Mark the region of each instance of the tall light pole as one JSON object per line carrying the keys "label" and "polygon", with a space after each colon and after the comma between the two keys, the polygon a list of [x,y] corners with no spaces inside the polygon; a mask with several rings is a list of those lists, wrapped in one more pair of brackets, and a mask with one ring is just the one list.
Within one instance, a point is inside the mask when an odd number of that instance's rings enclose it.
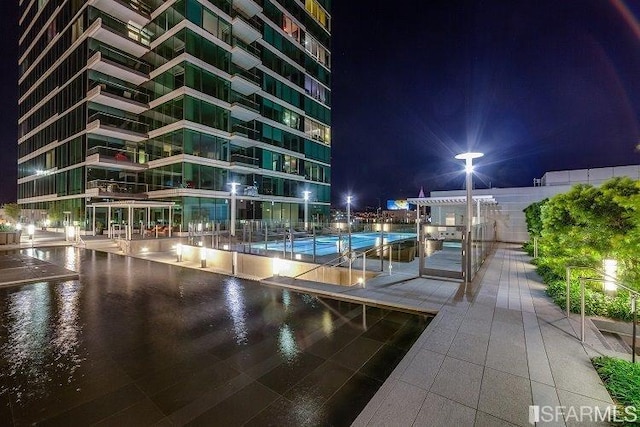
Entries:
{"label": "tall light pole", "polygon": [[473,159],[482,157],[485,154],[478,152],[467,152],[456,155],[455,158],[459,160],[465,160],[466,182],[466,205],[467,209],[466,222],[466,245],[465,252],[466,256],[465,281],[468,282],[471,276],[472,265],[471,261],[472,245],[471,236],[472,238],[472,220],[473,212],[472,189]]}
{"label": "tall light pole", "polygon": [[236,182],[231,182],[231,192],[230,223],[231,221],[230,228],[230,235],[235,237],[236,215],[236,204],[237,186],[240,184]]}
{"label": "tall light pole", "polygon": [[347,196],[347,213],[348,233],[348,249],[349,255],[351,252],[351,211],[350,207],[352,198],[352,196]]}
{"label": "tall light pole", "polygon": [[309,197],[311,192],[309,191],[303,191],[304,201],[304,227],[305,231],[308,231],[308,205]]}

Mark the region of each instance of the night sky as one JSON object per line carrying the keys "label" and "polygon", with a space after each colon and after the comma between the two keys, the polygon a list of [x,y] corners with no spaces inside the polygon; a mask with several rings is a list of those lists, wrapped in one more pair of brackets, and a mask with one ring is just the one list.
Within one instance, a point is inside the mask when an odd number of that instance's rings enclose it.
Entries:
{"label": "night sky", "polygon": [[[347,193],[354,195],[354,209],[377,205],[387,199],[417,196],[422,186],[427,191],[463,188],[462,162],[452,159],[455,154],[469,149],[486,153],[477,163],[476,187],[526,186],[549,170],[640,164],[640,153],[635,149],[640,140],[640,25],[640,2],[613,0],[583,0],[576,2],[552,0],[521,1],[419,0],[398,2],[351,0],[334,0],[332,14],[332,147],[332,191],[335,207],[344,205]],[[17,0],[1,0],[0,13],[6,24],[1,27],[4,44],[0,66],[0,109],[2,156],[0,161],[3,183],[0,187],[0,202],[15,201],[17,117]]]}

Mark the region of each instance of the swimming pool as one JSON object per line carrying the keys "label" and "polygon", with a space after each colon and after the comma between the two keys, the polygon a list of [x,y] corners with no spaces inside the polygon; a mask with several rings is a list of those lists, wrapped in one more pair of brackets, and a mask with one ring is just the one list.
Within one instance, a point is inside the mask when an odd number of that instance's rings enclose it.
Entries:
{"label": "swimming pool", "polygon": [[[303,238],[294,238],[292,243],[290,240],[264,243],[256,243],[251,245],[252,250],[253,249],[291,253],[293,245],[293,254],[312,255],[314,252],[314,237],[305,237]],[[337,236],[315,236],[315,254],[320,256],[325,255],[338,254],[348,248],[348,234],[344,234]],[[379,232],[367,232],[363,233],[352,233],[351,238],[351,246],[353,250],[360,250],[373,247],[379,244],[381,235]],[[388,243],[406,239],[416,238],[416,233],[400,233],[389,232],[382,235],[384,243]]]}
{"label": "swimming pool", "polygon": [[350,425],[428,324],[430,317],[266,287],[254,282],[112,254],[69,248],[25,250],[46,261],[79,269],[81,279],[0,289],[0,418],[16,425],[39,423],[91,425],[100,422],[108,424],[239,425]]}

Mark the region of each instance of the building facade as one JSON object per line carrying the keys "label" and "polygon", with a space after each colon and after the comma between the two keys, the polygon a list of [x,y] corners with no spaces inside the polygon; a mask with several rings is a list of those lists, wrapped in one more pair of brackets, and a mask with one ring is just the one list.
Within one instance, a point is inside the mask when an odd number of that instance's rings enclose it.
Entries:
{"label": "building facade", "polygon": [[[474,189],[473,196],[491,196],[497,201],[497,206],[481,211],[480,216],[496,222],[496,240],[504,242],[522,243],[529,240],[524,209],[531,204],[569,191],[575,184],[585,184],[598,186],[615,177],[628,177],[635,180],[640,180],[640,165],[626,165],[621,166],[571,170],[553,171],[546,172],[542,178],[534,179],[533,186],[529,187]],[[463,224],[462,219],[466,211],[465,203],[457,206],[439,207],[431,207],[431,218],[433,224],[446,224],[448,218],[452,219],[452,224]],[[466,197],[466,190],[453,190],[449,191],[434,191],[430,193],[431,197]]]}
{"label": "building facade", "polygon": [[25,209],[45,209],[58,218],[64,214],[75,220],[83,220],[88,206],[95,202],[126,200],[175,201],[175,222],[205,221],[224,222],[230,219],[230,199],[234,197],[237,218],[297,223],[303,219],[304,191],[310,191],[309,219],[329,217],[331,162],[331,109],[330,0],[25,0],[20,2],[18,203]]}

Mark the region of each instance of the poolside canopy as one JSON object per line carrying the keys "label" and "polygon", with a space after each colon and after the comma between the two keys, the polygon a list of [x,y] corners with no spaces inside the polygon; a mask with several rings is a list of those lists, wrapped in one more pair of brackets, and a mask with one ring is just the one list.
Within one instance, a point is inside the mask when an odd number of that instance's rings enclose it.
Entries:
{"label": "poolside canopy", "polygon": [[[107,216],[109,219],[107,226],[108,233],[111,237],[111,213],[112,209],[127,209],[127,220],[126,239],[131,240],[133,220],[133,211],[136,209],[145,209],[147,213],[147,221],[150,217],[150,210],[157,208],[168,209],[169,215],[169,224],[173,224],[172,210],[176,202],[147,201],[135,200],[118,200],[120,201],[101,202],[97,202],[87,206],[88,208],[92,208],[92,228],[95,234],[96,217],[95,212],[95,208],[107,208],[108,212]],[[169,238],[171,235],[171,227],[168,228]]]}
{"label": "poolside canopy", "polygon": [[[408,203],[420,206],[461,206],[466,205],[466,196],[448,196],[446,197],[435,197],[413,198],[407,199]],[[498,204],[494,197],[490,195],[474,195],[472,198],[473,202],[479,205],[496,205]]]}

